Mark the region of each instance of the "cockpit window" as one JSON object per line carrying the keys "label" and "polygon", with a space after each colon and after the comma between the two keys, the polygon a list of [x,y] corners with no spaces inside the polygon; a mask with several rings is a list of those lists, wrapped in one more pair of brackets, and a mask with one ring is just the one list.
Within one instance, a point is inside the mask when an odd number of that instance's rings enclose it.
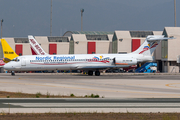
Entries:
{"label": "cockpit window", "polygon": [[15,62],[21,61],[17,58],[15,58],[11,61],[17,61]]}
{"label": "cockpit window", "polygon": [[16,58],[12,60],[13,61],[15,61]]}

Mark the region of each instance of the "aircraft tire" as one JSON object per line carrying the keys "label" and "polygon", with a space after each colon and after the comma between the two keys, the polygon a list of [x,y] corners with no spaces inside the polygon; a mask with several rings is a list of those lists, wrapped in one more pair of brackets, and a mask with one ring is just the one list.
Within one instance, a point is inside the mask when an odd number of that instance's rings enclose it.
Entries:
{"label": "aircraft tire", "polygon": [[93,75],[93,71],[89,70],[91,71],[88,71],[88,75],[91,76]]}
{"label": "aircraft tire", "polygon": [[100,71],[95,71],[95,76],[100,76]]}
{"label": "aircraft tire", "polygon": [[14,71],[12,71],[11,74],[13,77],[15,75]]}

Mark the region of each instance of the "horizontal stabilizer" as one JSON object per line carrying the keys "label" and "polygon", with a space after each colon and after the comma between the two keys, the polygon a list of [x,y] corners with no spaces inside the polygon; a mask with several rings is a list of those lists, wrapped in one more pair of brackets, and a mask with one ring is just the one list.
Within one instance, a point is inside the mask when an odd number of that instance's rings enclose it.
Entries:
{"label": "horizontal stabilizer", "polygon": [[154,36],[156,35],[152,36],[150,34],[147,38],[147,41],[155,41],[162,40],[175,39],[174,37],[171,37],[167,38],[169,37],[164,37],[164,35],[158,36],[159,35]]}

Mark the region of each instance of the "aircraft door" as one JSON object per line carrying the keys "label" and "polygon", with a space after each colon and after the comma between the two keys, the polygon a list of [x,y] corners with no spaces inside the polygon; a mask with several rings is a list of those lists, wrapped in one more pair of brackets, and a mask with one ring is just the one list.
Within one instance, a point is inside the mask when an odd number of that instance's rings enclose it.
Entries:
{"label": "aircraft door", "polygon": [[113,63],[111,64],[115,65],[116,63],[116,58],[113,58]]}
{"label": "aircraft door", "polygon": [[21,60],[21,66],[26,66],[26,60],[27,59],[23,58]]}

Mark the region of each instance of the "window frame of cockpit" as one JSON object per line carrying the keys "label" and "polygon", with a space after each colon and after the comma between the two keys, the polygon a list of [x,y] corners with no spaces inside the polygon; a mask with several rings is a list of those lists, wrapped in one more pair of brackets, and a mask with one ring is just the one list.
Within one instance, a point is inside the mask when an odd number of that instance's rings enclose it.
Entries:
{"label": "window frame of cockpit", "polygon": [[19,61],[21,60],[19,58],[15,58],[10,61],[20,62]]}

